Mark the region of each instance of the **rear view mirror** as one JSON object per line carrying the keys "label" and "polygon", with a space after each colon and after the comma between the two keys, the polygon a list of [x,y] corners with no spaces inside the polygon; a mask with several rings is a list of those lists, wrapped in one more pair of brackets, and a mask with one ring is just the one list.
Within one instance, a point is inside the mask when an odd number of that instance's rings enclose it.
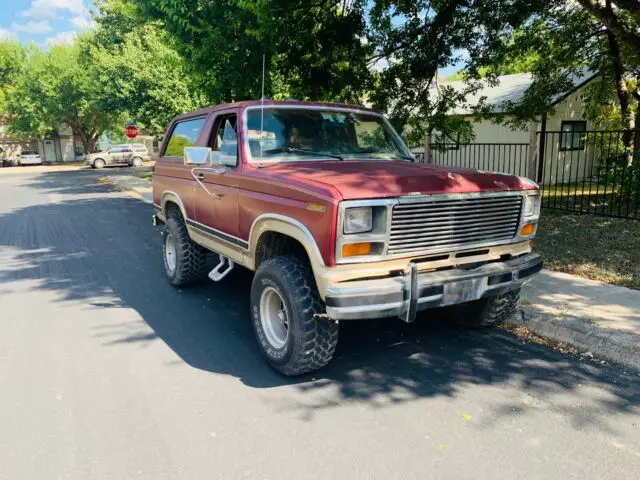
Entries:
{"label": "rear view mirror", "polygon": [[211,164],[211,148],[205,147],[184,147],[184,165],[205,166]]}

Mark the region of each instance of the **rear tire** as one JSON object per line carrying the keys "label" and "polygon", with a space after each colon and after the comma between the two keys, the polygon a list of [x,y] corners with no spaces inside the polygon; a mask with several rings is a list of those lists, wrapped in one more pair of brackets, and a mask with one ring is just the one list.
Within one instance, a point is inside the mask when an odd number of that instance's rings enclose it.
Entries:
{"label": "rear tire", "polygon": [[102,159],[96,159],[93,163],[93,168],[99,169],[104,168],[106,164],[104,160]]}
{"label": "rear tire", "polygon": [[204,280],[207,276],[207,251],[202,247],[191,240],[186,227],[182,219],[172,216],[167,219],[163,237],[163,256],[166,275],[172,285],[179,287],[193,284]]}
{"label": "rear tire", "polygon": [[506,293],[502,295],[488,297],[478,300],[459,305],[453,306],[453,314],[455,322],[460,326],[471,329],[479,329],[491,327],[508,319],[517,309],[520,296],[520,288]]}
{"label": "rear tire", "polygon": [[276,370],[287,376],[299,375],[320,369],[330,362],[336,348],[338,336],[338,323],[326,316],[324,303],[319,295],[313,274],[308,262],[293,256],[283,256],[264,261],[257,270],[252,283],[251,298],[252,323],[259,346],[268,363]]}
{"label": "rear tire", "polygon": [[135,157],[132,159],[132,163],[131,166],[136,167],[141,167],[143,164],[143,160],[139,157]]}

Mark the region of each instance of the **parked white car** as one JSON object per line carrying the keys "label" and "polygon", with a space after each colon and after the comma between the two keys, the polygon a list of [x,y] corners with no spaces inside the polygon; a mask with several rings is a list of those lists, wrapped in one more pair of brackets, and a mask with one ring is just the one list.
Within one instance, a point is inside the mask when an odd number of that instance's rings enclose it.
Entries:
{"label": "parked white car", "polygon": [[37,151],[23,151],[18,161],[18,165],[35,165],[43,163],[41,157]]}

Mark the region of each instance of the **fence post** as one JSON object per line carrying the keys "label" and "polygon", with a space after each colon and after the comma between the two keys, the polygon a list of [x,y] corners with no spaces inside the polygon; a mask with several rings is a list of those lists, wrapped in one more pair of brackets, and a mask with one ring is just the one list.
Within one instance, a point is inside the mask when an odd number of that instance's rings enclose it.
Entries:
{"label": "fence post", "polygon": [[526,172],[526,176],[532,180],[536,180],[537,174],[538,141],[537,136],[537,122],[529,122],[529,137],[528,158]]}
{"label": "fence post", "polygon": [[423,159],[423,163],[427,164],[431,163],[430,152],[431,135],[429,129],[427,128],[424,138]]}

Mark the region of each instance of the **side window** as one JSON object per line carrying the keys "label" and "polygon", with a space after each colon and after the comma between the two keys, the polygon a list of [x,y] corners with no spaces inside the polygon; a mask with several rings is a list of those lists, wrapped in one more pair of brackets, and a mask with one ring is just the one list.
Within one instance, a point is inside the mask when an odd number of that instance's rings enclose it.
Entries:
{"label": "side window", "polygon": [[215,134],[213,139],[212,152],[212,160],[214,164],[221,164],[234,167],[237,165],[238,153],[238,147],[236,127],[237,123],[237,119],[236,115],[229,115],[221,117],[216,123]]}
{"label": "side window", "polygon": [[123,147],[117,146],[115,146],[111,148],[111,153],[113,154],[122,153],[123,151]]}
{"label": "side window", "polygon": [[198,137],[205,123],[205,118],[198,118],[196,119],[182,121],[177,123],[174,128],[167,143],[164,155],[169,156],[183,156],[185,147],[195,146]]}

